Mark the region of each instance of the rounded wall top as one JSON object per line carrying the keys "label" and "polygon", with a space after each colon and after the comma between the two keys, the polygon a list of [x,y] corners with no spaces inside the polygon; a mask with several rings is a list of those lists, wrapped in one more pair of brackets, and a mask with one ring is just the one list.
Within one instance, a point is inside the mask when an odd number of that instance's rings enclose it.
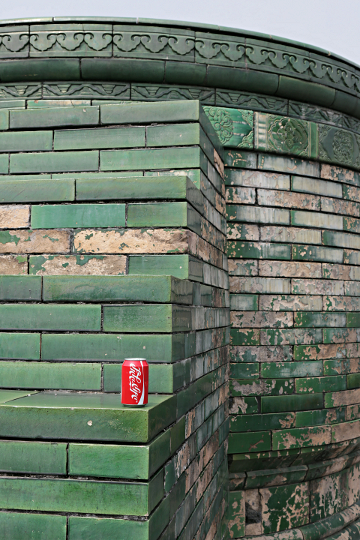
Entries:
{"label": "rounded wall top", "polygon": [[360,66],[322,49],[286,39],[258,33],[212,25],[202,25],[194,23],[128,18],[58,17],[41,19],[21,19],[0,21],[0,83],[8,83],[34,81],[113,81],[168,84],[223,89],[262,94],[296,100],[336,109],[351,115],[360,116]]}

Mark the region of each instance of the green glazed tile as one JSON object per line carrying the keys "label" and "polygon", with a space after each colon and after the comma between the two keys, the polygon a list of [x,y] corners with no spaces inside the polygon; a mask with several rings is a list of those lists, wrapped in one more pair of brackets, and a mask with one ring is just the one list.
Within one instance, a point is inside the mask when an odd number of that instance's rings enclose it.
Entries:
{"label": "green glazed tile", "polygon": [[66,180],[58,180],[55,182],[52,180],[41,179],[41,180],[12,180],[1,181],[0,203],[28,202],[72,201],[75,199],[75,181],[70,179]]}
{"label": "green glazed tile", "polygon": [[0,514],[0,526],[4,540],[22,540],[24,537],[24,533],[31,531],[31,540],[45,540],[48,536],[53,540],[66,540],[66,536],[67,520],[66,516],[57,515],[21,513],[3,511]]}
{"label": "green glazed tile", "polygon": [[231,379],[244,379],[249,378],[251,379],[259,377],[259,365],[251,363],[239,363],[234,364],[230,364],[230,375],[229,375]]}
{"label": "green glazed tile", "polygon": [[69,446],[69,474],[77,476],[94,476],[99,477],[132,479],[136,480],[141,479],[145,480],[149,479],[170,456],[170,432],[169,430],[155,438],[148,446],[126,445],[83,444],[71,443]]}
{"label": "green glazed tile", "polygon": [[101,310],[100,306],[55,305],[23,304],[11,305],[2,304],[0,307],[0,328],[6,330],[83,330],[100,330],[101,318]]}
{"label": "green glazed tile", "polygon": [[70,172],[97,171],[99,167],[99,160],[98,151],[69,152],[26,153],[22,154],[13,154],[10,158],[10,173],[37,173],[46,172],[50,173],[61,172]]}
{"label": "green glazed tile", "polygon": [[261,412],[266,413],[288,411],[319,409],[323,408],[323,394],[298,395],[294,394],[293,395],[283,396],[263,396],[261,402]]}
{"label": "green glazed tile", "polygon": [[322,375],[323,367],[322,362],[311,361],[313,362],[270,362],[261,364],[261,377],[268,378],[275,377],[273,378],[305,377]]}
{"label": "green glazed tile", "polygon": [[10,362],[2,361],[0,364],[0,387],[5,388],[44,389],[58,389],[77,390],[81,391],[88,390],[101,390],[101,365],[92,363],[84,364],[57,363],[35,362]]}
{"label": "green glazed tile", "polygon": [[99,107],[53,107],[55,108],[18,110],[10,111],[10,129],[28,128],[32,129],[46,127],[95,125],[99,123]]}
{"label": "green glazed tile", "polygon": [[72,150],[118,148],[145,147],[145,127],[128,127],[119,129],[115,128],[109,129],[105,128],[67,130],[55,131],[54,136],[54,150]]}
{"label": "green glazed tile", "polygon": [[[290,485],[285,486],[267,487],[264,490],[268,498],[267,504],[262,515],[262,519],[263,529],[265,534],[275,533],[278,529],[278,523],[280,522],[283,529],[295,529],[309,523],[309,495],[308,486],[304,483],[295,483]],[[287,505],[292,509],[287,512],[283,512]],[[293,538],[295,540],[300,538],[295,531]]]}
{"label": "green glazed tile", "polygon": [[103,227],[125,227],[125,205],[121,204],[76,204],[72,205],[58,205],[32,206],[31,217],[31,228],[44,228],[48,229],[53,228]]}
{"label": "green glazed tile", "polygon": [[79,394],[60,392],[35,394],[29,397],[24,397],[24,392],[9,392],[2,398],[6,391],[2,390],[0,394],[0,417],[1,421],[0,432],[0,437],[7,438],[30,438],[35,434],[43,439],[54,439],[70,441],[84,441],[145,443],[152,439],[170,424],[175,421],[176,407],[176,401],[175,397],[164,395],[160,396],[150,395],[148,405],[142,408],[128,408],[121,404],[120,394],[103,394],[83,393]]}
{"label": "green glazed tile", "polygon": [[0,441],[0,471],[3,473],[21,473],[49,475],[66,474],[66,465],[67,459],[66,444],[60,443],[32,442],[20,441]]}
{"label": "green glazed tile", "polygon": [[301,427],[319,425],[339,423],[345,421],[345,408],[335,408],[330,411],[328,409],[311,411],[300,411],[296,413],[296,427]]}
{"label": "green glazed tile", "polygon": [[189,338],[189,351],[185,345],[186,340],[184,336],[158,335],[127,335],[73,334],[42,334],[42,360],[79,361],[89,361],[98,360],[119,361],[128,357],[145,357],[148,361],[163,362],[172,362],[195,354],[195,342],[193,347]]}
{"label": "green glazed tile", "polygon": [[0,276],[0,299],[3,301],[14,301],[41,300],[41,278],[33,276],[4,276]]}
{"label": "green glazed tile", "polygon": [[9,156],[6,154],[0,154],[0,173],[3,174],[7,174],[9,171]]}
{"label": "green glazed tile", "polygon": [[109,307],[111,306],[104,307],[103,312],[103,328],[105,332],[164,332],[185,331],[191,329],[191,313],[189,308],[181,307],[177,307],[167,304],[162,305],[128,305]]}
{"label": "green glazed tile", "polygon": [[200,216],[195,214],[195,220],[197,217],[198,227],[192,218],[191,207],[185,202],[173,202],[168,203],[138,204],[129,204],[128,208],[127,227],[187,227],[187,226],[193,230],[196,229],[200,235],[201,233],[201,227]]}
{"label": "green glazed tile", "polygon": [[35,394],[35,392],[14,391],[15,390],[0,390],[0,404],[4,404],[13,400],[16,400],[22,397],[29,396],[33,394]]}
{"label": "green glazed tile", "polygon": [[0,359],[12,359],[35,360],[40,359],[40,334],[30,333],[8,333],[0,332]]}
{"label": "green glazed tile", "polygon": [[263,431],[259,432],[239,433],[229,433],[229,444],[228,451],[230,454],[235,453],[247,452],[252,451],[256,452],[270,450],[271,448],[271,432],[267,431]]}
{"label": "green glazed tile", "polygon": [[346,375],[340,376],[339,375],[333,377],[329,376],[323,377],[313,377],[298,379],[295,382],[296,392],[306,394],[304,393],[310,394],[323,392],[338,391],[347,390],[346,381]]}
{"label": "green glazed tile", "polygon": [[7,494],[0,498],[3,509],[9,507],[14,509],[40,511],[88,513],[115,514],[123,514],[140,516],[149,514],[162,497],[162,479],[159,474],[149,484],[139,483],[109,483],[80,480],[17,478],[0,478],[1,492]]}
{"label": "green glazed tile", "polygon": [[197,101],[171,101],[170,102],[152,103],[135,103],[120,105],[107,105],[101,106],[101,124],[133,124],[177,122],[195,122],[199,120],[200,116],[201,107]]}
{"label": "green glazed tile", "polygon": [[142,276],[134,275],[132,276],[43,276],[43,299],[48,302],[55,301],[85,301],[96,302],[100,301],[107,302],[115,301],[124,302],[148,302],[192,304],[193,286],[190,281],[181,281],[170,276]]}
{"label": "green glazed tile", "polygon": [[144,275],[142,274],[151,275],[169,275],[183,279],[190,279],[196,281],[203,281],[203,263],[196,259],[188,255],[163,255],[137,256],[129,256],[128,271],[128,275]]}
{"label": "green glazed tile", "polygon": [[6,133],[4,132],[0,133],[0,147],[2,152],[19,152],[52,150],[52,145],[53,135],[51,131],[33,131],[29,132],[10,132]]}
{"label": "green glazed tile", "polygon": [[230,430],[232,432],[255,431],[261,431],[282,429],[286,426],[289,428],[295,426],[295,413],[273,413],[271,414],[256,414],[242,415],[231,417]]}
{"label": "green glazed tile", "polygon": [[201,156],[199,147],[186,147],[182,148],[173,148],[140,150],[104,150],[100,152],[100,171],[125,170],[154,169],[163,169],[172,168],[176,169],[187,168],[196,168],[201,166]]}

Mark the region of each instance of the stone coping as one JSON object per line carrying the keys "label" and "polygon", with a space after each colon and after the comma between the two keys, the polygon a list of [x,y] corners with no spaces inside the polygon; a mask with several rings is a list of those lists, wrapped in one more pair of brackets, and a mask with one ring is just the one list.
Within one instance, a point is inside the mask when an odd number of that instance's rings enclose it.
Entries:
{"label": "stone coping", "polygon": [[45,81],[97,81],[159,83],[194,85],[200,87],[223,88],[225,80],[227,89],[265,94],[289,99],[304,100],[317,105],[328,107],[360,117],[360,67],[331,53],[311,46],[260,34],[216,26],[146,19],[70,18],[49,18],[45,19],[13,20],[0,22],[0,83]]}

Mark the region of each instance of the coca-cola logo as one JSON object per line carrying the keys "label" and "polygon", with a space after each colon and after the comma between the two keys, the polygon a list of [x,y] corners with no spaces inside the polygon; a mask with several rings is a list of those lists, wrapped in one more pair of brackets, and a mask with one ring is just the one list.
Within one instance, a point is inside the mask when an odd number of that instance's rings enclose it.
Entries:
{"label": "coca-cola logo", "polygon": [[129,372],[129,385],[131,394],[131,398],[137,403],[142,393],[143,380],[142,373],[142,369],[137,367],[134,363],[131,362]]}

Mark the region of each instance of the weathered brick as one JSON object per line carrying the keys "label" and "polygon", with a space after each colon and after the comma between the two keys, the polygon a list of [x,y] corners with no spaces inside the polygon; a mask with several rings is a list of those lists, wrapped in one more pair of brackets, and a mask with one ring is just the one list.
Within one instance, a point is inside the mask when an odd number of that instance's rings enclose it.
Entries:
{"label": "weathered brick", "polygon": [[[342,249],[335,249],[322,246],[310,246],[292,245],[292,258],[295,260],[302,260],[313,261],[326,262],[341,263],[343,262],[344,254]],[[330,231],[326,231],[322,233],[323,237]],[[334,243],[331,245],[339,245]],[[333,234],[338,234],[336,233],[330,233]]]}
{"label": "weathered brick", "polygon": [[258,204],[268,206],[278,206],[284,208],[298,208],[312,210],[320,210],[320,197],[309,195],[304,195],[299,193],[280,191],[258,189]]}
{"label": "weathered brick", "polygon": [[11,275],[20,274],[28,274],[28,264],[27,257],[23,255],[0,255],[0,275],[13,274]]}
{"label": "weathered brick", "polygon": [[262,330],[260,333],[260,341],[262,345],[288,345],[311,344],[321,343],[323,339],[322,331],[320,328],[312,329],[292,328],[294,329],[274,329]]}
{"label": "weathered brick", "polygon": [[35,275],[118,275],[126,273],[126,256],[116,255],[60,255],[56,256],[48,255],[40,255],[36,256],[30,256],[29,263],[29,273]]}
{"label": "weathered brick", "polygon": [[360,202],[360,190],[358,187],[354,187],[345,185],[343,187],[343,195],[344,199],[352,201]]}
{"label": "weathered brick", "polygon": [[257,293],[290,294],[290,280],[288,279],[265,278],[255,277],[244,277],[230,276],[230,291],[236,293],[248,293],[255,294]]}
{"label": "weathered brick", "polygon": [[319,213],[303,211],[291,211],[291,221],[292,225],[305,227],[320,228],[343,230],[343,218],[340,216],[335,216],[332,214]]}
{"label": "weathered brick", "polygon": [[77,253],[177,253],[175,252],[184,253],[188,251],[188,231],[180,229],[135,229],[119,231],[83,230],[75,233],[74,240],[74,248]]}
{"label": "weathered brick", "polygon": [[352,170],[347,169],[337,166],[326,164],[321,164],[321,178],[351,184],[358,185],[360,184],[359,177],[359,173]]}
{"label": "weathered brick", "polygon": [[21,230],[0,231],[0,253],[17,253],[21,254],[28,253],[69,253],[70,249],[70,235],[68,231],[62,230],[35,230],[31,231]]}
{"label": "weathered brick", "polygon": [[322,311],[322,296],[305,296],[279,295],[275,296],[271,295],[265,295],[260,297],[259,310],[276,311]]}
{"label": "weathered brick", "polygon": [[360,217],[360,204],[353,202],[343,200],[339,199],[334,199],[325,197],[321,197],[321,212],[328,212],[337,214],[350,215],[356,217]]}
{"label": "weathered brick", "polygon": [[360,250],[360,237],[357,235],[348,233],[344,233],[328,231],[323,231],[323,241],[324,245],[329,246],[337,246],[347,248]]}
{"label": "weathered brick", "polygon": [[323,311],[360,311],[360,297],[336,296],[323,296]]}
{"label": "weathered brick", "polygon": [[315,427],[297,428],[286,430],[278,431],[273,434],[273,450],[281,450],[295,448],[316,447],[330,444],[331,440],[331,426],[327,427]]}
{"label": "weathered brick", "polygon": [[317,230],[312,230],[300,228],[292,227],[284,227],[269,226],[260,228],[261,240],[269,242],[286,242],[293,243],[316,244],[321,244],[321,231]]}
{"label": "weathered brick", "polygon": [[273,170],[283,172],[290,174],[295,174],[318,177],[320,173],[320,168],[319,164],[308,160],[296,158],[284,157],[273,155],[260,153],[258,159],[258,168],[266,170]]}
{"label": "weathered brick", "polygon": [[293,317],[292,313],[272,313],[267,311],[263,312],[259,311],[232,311],[231,314],[230,320],[233,327],[244,328],[250,328],[254,327],[263,328],[270,328],[293,327]]}
{"label": "weathered brick", "polygon": [[292,351],[290,346],[263,346],[259,347],[253,346],[231,346],[229,349],[230,362],[277,362],[275,361],[283,362],[288,362],[292,361]]}
{"label": "weathered brick", "polygon": [[333,197],[342,198],[343,192],[342,185],[332,182],[310,178],[295,176],[291,178],[291,189],[294,191],[309,193],[319,195],[323,195],[327,197]]}
{"label": "weathered brick", "polygon": [[30,206],[11,205],[13,206],[0,206],[0,228],[2,229],[21,228],[25,228],[29,226],[30,212]]}
{"label": "weathered brick", "polygon": [[227,248],[227,253],[228,257],[233,258],[255,259],[258,258],[270,259],[291,260],[291,246],[287,244],[273,244],[238,241],[228,241]]}
{"label": "weathered brick", "polygon": [[258,223],[289,224],[290,222],[290,214],[288,210],[249,206],[243,206],[227,205],[227,217],[230,222],[235,221],[253,222]]}
{"label": "weathered brick", "polygon": [[294,294],[329,295],[344,295],[344,281],[335,281],[308,279],[293,279],[291,285],[291,293]]}
{"label": "weathered brick", "polygon": [[322,265],[323,277],[327,279],[344,280],[353,280],[360,279],[360,268],[343,265],[324,263]]}
{"label": "weathered brick", "polygon": [[271,173],[267,173],[260,171],[242,170],[226,170],[226,184],[231,186],[234,185],[245,186],[257,188],[288,190],[290,189],[290,176],[282,174]]}
{"label": "weathered brick", "polygon": [[258,260],[243,260],[229,259],[228,263],[228,267],[229,275],[248,276],[258,276]]}
{"label": "weathered brick", "polygon": [[256,194],[254,188],[238,187],[228,187],[226,191],[226,202],[229,204],[255,204]]}
{"label": "weathered brick", "polygon": [[259,261],[259,276],[276,277],[285,277],[308,278],[312,277],[315,278],[322,278],[321,268],[321,264],[317,263],[299,262],[289,262],[267,261]]}
{"label": "weathered brick", "polygon": [[229,241],[230,239],[237,240],[253,240],[255,241],[259,240],[259,229],[257,225],[240,224],[236,223],[232,223],[227,225],[227,237]]}

